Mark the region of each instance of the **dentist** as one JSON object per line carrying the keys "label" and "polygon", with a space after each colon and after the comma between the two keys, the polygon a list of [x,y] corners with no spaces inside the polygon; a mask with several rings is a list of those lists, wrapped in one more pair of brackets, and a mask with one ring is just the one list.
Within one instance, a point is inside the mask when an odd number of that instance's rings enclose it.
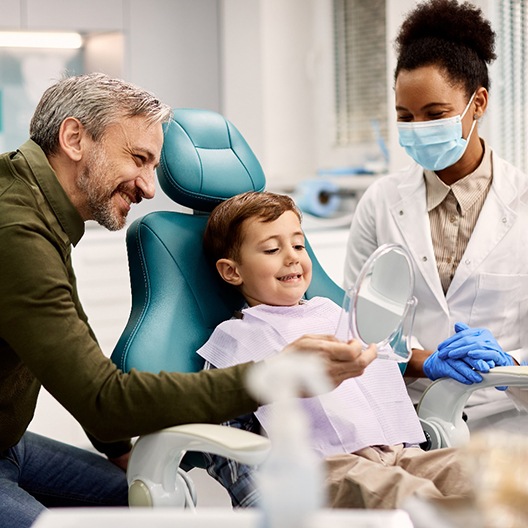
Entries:
{"label": "dentist", "polygon": [[[395,73],[395,100],[399,141],[415,163],[398,173],[381,178],[370,186],[360,201],[350,231],[345,268],[345,284],[351,286],[369,255],[379,246],[386,243],[400,243],[411,252],[416,272],[415,294],[418,300],[414,329],[415,347],[406,374],[411,377],[451,377],[463,383],[472,384],[482,380],[481,373],[496,365],[510,365],[526,356],[528,349],[528,181],[526,175],[499,157],[479,135],[479,121],[487,111],[489,84],[488,66],[494,59],[495,34],[479,8],[467,2],[460,4],[455,0],[430,0],[419,4],[405,19],[396,40],[398,58]],[[505,397],[497,391],[489,389],[486,394],[474,395],[473,402]],[[410,391],[416,401],[426,385],[424,379],[411,384]]]}

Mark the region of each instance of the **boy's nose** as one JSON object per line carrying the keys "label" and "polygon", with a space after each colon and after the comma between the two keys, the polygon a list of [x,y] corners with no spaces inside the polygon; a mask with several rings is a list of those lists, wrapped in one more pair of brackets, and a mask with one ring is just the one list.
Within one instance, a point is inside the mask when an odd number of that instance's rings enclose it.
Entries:
{"label": "boy's nose", "polygon": [[290,265],[297,263],[299,261],[299,257],[297,252],[292,248],[291,248],[288,253],[286,257],[286,260],[289,266]]}

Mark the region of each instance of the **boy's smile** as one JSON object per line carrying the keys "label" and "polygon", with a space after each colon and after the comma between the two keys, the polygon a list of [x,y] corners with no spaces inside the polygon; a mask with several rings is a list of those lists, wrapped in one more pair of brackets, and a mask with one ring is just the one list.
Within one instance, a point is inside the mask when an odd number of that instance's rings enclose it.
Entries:
{"label": "boy's smile", "polygon": [[312,272],[312,264],[304,246],[305,242],[299,219],[293,211],[286,211],[276,221],[264,222],[256,217],[246,220],[243,226],[243,240],[239,254],[238,262],[232,261],[233,277],[229,282],[240,287],[242,293],[250,306],[261,304],[280,306],[288,306],[298,304],[310,284]]}

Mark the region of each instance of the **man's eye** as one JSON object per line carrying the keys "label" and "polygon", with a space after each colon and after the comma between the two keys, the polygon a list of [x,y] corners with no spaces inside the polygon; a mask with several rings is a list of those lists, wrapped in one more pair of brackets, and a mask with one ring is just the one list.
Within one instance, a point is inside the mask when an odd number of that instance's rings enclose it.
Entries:
{"label": "man's eye", "polygon": [[141,165],[145,164],[146,160],[146,159],[144,156],[137,154],[133,156],[135,157],[134,158],[139,165]]}

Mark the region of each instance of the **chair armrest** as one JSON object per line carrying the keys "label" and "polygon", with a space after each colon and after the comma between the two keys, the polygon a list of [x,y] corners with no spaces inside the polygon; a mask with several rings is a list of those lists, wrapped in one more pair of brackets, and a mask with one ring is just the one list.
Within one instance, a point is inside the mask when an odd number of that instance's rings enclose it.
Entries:
{"label": "chair armrest", "polygon": [[495,367],[488,373],[482,375],[484,381],[470,385],[466,385],[449,378],[444,378],[436,381],[427,388],[419,402],[417,412],[424,429],[431,429],[440,436],[440,444],[432,447],[453,447],[463,445],[469,441],[469,430],[466,423],[462,417],[464,407],[469,397],[474,391],[488,387],[507,386],[528,387],[528,366],[512,366],[510,367]]}
{"label": "chair armrest", "polygon": [[131,506],[184,506],[186,502],[187,481],[178,471],[181,460],[186,451],[202,451],[232,459],[245,464],[254,465],[262,463],[268,454],[271,444],[267,438],[247,431],[224,426],[208,424],[186,424],[165,429],[139,438],[135,444],[130,457],[127,473],[129,488],[129,501]]}

